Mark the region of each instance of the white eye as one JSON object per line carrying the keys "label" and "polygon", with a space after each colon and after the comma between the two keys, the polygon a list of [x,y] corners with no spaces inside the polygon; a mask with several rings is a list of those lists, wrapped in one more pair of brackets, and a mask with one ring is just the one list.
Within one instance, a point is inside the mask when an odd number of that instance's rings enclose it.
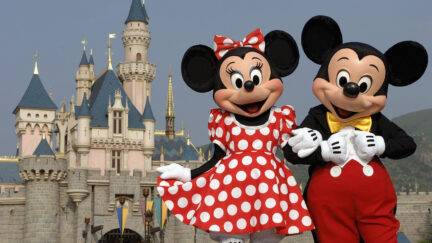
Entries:
{"label": "white eye", "polygon": [[372,82],[371,77],[367,76],[363,76],[359,81],[358,85],[360,89],[361,94],[362,93],[364,93],[368,92],[371,86]]}
{"label": "white eye", "polygon": [[257,86],[261,84],[262,80],[262,74],[260,70],[258,69],[254,69],[250,74],[251,79],[255,86]]}
{"label": "white eye", "polygon": [[345,84],[349,82],[350,81],[350,77],[348,72],[344,70],[342,70],[337,74],[336,83],[339,88],[343,88]]}
{"label": "white eye", "polygon": [[243,81],[243,77],[240,73],[236,72],[231,75],[231,79],[233,87],[237,89],[241,89],[243,85],[244,79]]}

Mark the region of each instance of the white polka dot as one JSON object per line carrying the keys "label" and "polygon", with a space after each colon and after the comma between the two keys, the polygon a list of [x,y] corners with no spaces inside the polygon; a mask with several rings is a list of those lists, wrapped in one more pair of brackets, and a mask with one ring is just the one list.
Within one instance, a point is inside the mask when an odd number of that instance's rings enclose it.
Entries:
{"label": "white polka dot", "polygon": [[296,186],[297,184],[294,177],[293,176],[289,176],[291,177],[288,177],[287,181],[289,186]]}
{"label": "white polka dot", "polygon": [[174,187],[175,186],[183,185],[184,183],[180,181],[175,181],[174,183]]}
{"label": "white polka dot", "polygon": [[261,225],[265,225],[268,221],[269,218],[267,214],[261,214],[260,219],[260,223]]}
{"label": "white polka dot", "polygon": [[260,183],[258,188],[259,192],[263,194],[267,192],[268,190],[268,186],[267,184],[263,182],[264,183]]}
{"label": "white polka dot", "polygon": [[276,163],[272,158],[271,163],[274,169],[276,169],[277,165],[276,167]]}
{"label": "white polka dot", "polygon": [[271,123],[275,123],[276,121],[276,117],[275,116],[271,116],[270,121]]}
{"label": "white polka dot", "polygon": [[230,184],[232,180],[232,176],[228,174],[228,175],[225,176],[223,180],[223,184],[226,185]]}
{"label": "white polka dot", "polygon": [[181,197],[178,201],[177,203],[180,208],[184,208],[188,205],[188,201],[185,197]]}
{"label": "white polka dot", "polygon": [[182,222],[183,222],[184,219],[182,215],[180,214],[176,214],[175,217]]}
{"label": "white polka dot", "polygon": [[275,213],[274,215],[273,213],[272,219],[274,223],[281,223],[282,221],[282,215],[279,213]]}
{"label": "white polka dot", "polygon": [[161,197],[164,195],[164,191],[165,192],[163,187],[157,187],[158,192]]}
{"label": "white polka dot", "polygon": [[302,208],[306,210],[308,209],[306,204],[304,200],[301,202],[301,204]]}
{"label": "white polka dot", "polygon": [[256,160],[257,160],[258,164],[263,165],[264,165],[268,162],[267,161],[264,157],[260,156],[258,156]]}
{"label": "white polka dot", "polygon": [[210,124],[213,120],[214,119],[214,115],[212,114],[210,114],[209,117],[208,121]]}
{"label": "white polka dot", "polygon": [[190,210],[187,214],[187,219],[191,220],[190,219],[195,215],[195,210]]}
{"label": "white polka dot", "polygon": [[254,216],[253,215],[250,219],[250,225],[253,227],[255,227],[257,223],[257,218]]}
{"label": "white polka dot", "polygon": [[200,194],[196,193],[198,194],[194,194],[192,197],[192,201],[194,204],[198,204],[200,203],[202,198]]}
{"label": "white polka dot", "polygon": [[295,226],[291,226],[288,230],[288,234],[298,234],[299,232],[299,228]]}
{"label": "white polka dot", "polygon": [[280,205],[283,212],[286,212],[288,209],[288,203],[286,201],[282,200],[281,202],[280,200]]}
{"label": "white polka dot", "polygon": [[194,225],[196,221],[196,217],[193,217],[190,222],[189,225]]}
{"label": "white polka dot", "polygon": [[238,163],[239,162],[235,159],[231,160],[229,164],[229,168],[232,169],[236,167],[237,167]]}
{"label": "white polka dot", "polygon": [[174,204],[171,200],[167,200],[166,202],[165,200],[165,204],[169,210],[172,210],[174,206]]}
{"label": "white polka dot", "polygon": [[261,140],[260,139],[256,139],[253,143],[252,146],[254,149],[259,150],[263,147],[263,144]]}
{"label": "white polka dot", "polygon": [[233,227],[232,223],[228,221],[224,223],[224,230],[229,233],[230,232],[232,231]]}
{"label": "white polka dot", "polygon": [[208,134],[210,138],[211,136],[211,131],[212,130],[208,129]]}
{"label": "white polka dot", "polygon": [[210,184],[210,188],[214,190],[218,189],[220,185],[220,184],[219,180],[215,179],[213,179]]}
{"label": "white polka dot", "polygon": [[160,182],[159,186],[164,187],[169,187],[170,186],[168,182],[166,181],[161,181],[161,184]]}
{"label": "white polka dot", "polygon": [[277,150],[277,146],[274,146],[272,150],[272,153],[275,154],[276,154]]}
{"label": "white polka dot", "polygon": [[253,129],[245,129],[245,133],[250,136],[254,134],[255,134],[255,130]]}
{"label": "white polka dot", "polygon": [[290,110],[287,108],[283,110],[282,112],[283,116],[284,114],[285,116],[290,114]]}
{"label": "white polka dot", "polygon": [[215,200],[213,196],[209,195],[205,197],[204,201],[207,206],[212,206],[214,204]]}
{"label": "white polka dot", "polygon": [[230,134],[231,133],[227,132],[226,137],[226,142],[228,142],[230,138]]}
{"label": "white polka dot", "polygon": [[223,44],[226,45],[230,45],[234,43],[234,41],[232,39],[228,38],[227,38],[223,40]]}
{"label": "white polka dot", "polygon": [[216,136],[220,138],[222,137],[223,133],[223,132],[222,128],[218,127],[216,130]]}
{"label": "white polka dot", "polygon": [[295,193],[290,193],[289,196],[290,202],[293,203],[297,203],[297,202],[299,198],[297,194]]}
{"label": "white polka dot", "polygon": [[211,130],[211,137],[214,137],[215,135],[215,130],[213,127]]}
{"label": "white polka dot", "polygon": [[236,126],[232,128],[232,134],[236,136],[240,134],[241,130],[240,127]]}
{"label": "white polka dot", "polygon": [[273,179],[275,177],[275,173],[271,170],[266,170],[265,172],[265,176],[269,179]]}
{"label": "white polka dot", "polygon": [[248,42],[250,44],[256,44],[258,42],[258,38],[255,36],[251,38],[250,38]]}
{"label": "white polka dot", "polygon": [[283,128],[283,120],[280,120],[280,129],[278,130],[284,131],[282,130]]}
{"label": "white polka dot", "polygon": [[232,189],[231,194],[232,197],[237,199],[238,198],[241,196],[242,192],[240,188],[238,187],[236,187]]}
{"label": "white polka dot", "polygon": [[234,149],[234,143],[232,140],[229,146],[230,150],[233,151],[234,151],[235,147]]}
{"label": "white polka dot", "polygon": [[219,219],[223,217],[224,213],[223,209],[221,208],[217,208],[215,209],[213,214],[215,218]]}
{"label": "white polka dot", "polygon": [[251,164],[252,162],[252,157],[250,156],[246,156],[242,158],[242,164],[246,165],[246,166]]}
{"label": "white polka dot", "polygon": [[199,188],[201,188],[205,186],[206,184],[206,179],[202,177],[201,177],[197,179],[196,183]]}
{"label": "white polka dot", "polygon": [[310,226],[312,223],[312,221],[310,217],[308,216],[304,216],[302,219],[302,224],[305,226]]}
{"label": "white polka dot", "polygon": [[275,129],[273,131],[274,138],[277,139],[279,138],[279,131]]}
{"label": "white polka dot", "polygon": [[245,188],[247,189],[245,190],[247,195],[251,196],[255,195],[256,191],[256,190],[255,186],[251,185],[249,185]]}
{"label": "white polka dot", "polygon": [[209,221],[210,217],[209,213],[205,212],[202,212],[200,215],[200,220],[205,223]]}
{"label": "white polka dot", "polygon": [[299,216],[299,214],[297,210],[293,209],[291,211],[290,209],[289,216],[292,220],[297,220]]}
{"label": "white polka dot", "polygon": [[259,210],[261,207],[261,203],[260,199],[257,199],[254,204],[254,206],[255,210]]}
{"label": "white polka dot", "polygon": [[279,194],[279,189],[277,184],[274,184],[272,188],[274,192],[274,193]]}
{"label": "white polka dot", "polygon": [[248,147],[248,143],[247,141],[243,139],[244,140],[240,140],[238,143],[238,148],[241,150],[246,150]]}
{"label": "white polka dot", "polygon": [[225,170],[225,165],[221,164],[217,167],[216,172],[216,173],[220,174],[224,172]]}
{"label": "white polka dot", "polygon": [[265,136],[269,134],[270,131],[268,127],[266,127],[261,129],[260,128],[260,133]]}
{"label": "white polka dot", "polygon": [[264,52],[265,50],[265,42],[263,42],[259,44],[259,48],[261,52]]}
{"label": "white polka dot", "polygon": [[233,204],[232,204],[228,206],[227,211],[229,215],[234,216],[237,212],[237,207]]}
{"label": "white polka dot", "polygon": [[233,118],[231,116],[227,116],[224,121],[227,126],[231,125],[232,121],[233,123]]}
{"label": "white polka dot", "polygon": [[218,196],[218,200],[222,202],[226,200],[228,196],[227,192],[225,191],[221,191]]}
{"label": "white polka dot", "polygon": [[216,119],[215,122],[215,123],[219,123],[222,117],[223,116],[219,114]]}
{"label": "white polka dot", "polygon": [[282,135],[282,141],[287,141],[289,139],[289,135],[285,133],[283,134]]}
{"label": "white polka dot", "polygon": [[218,53],[220,57],[222,57],[229,51],[226,49],[219,51],[219,53]]}
{"label": "white polka dot", "polygon": [[251,205],[250,203],[245,201],[245,203],[244,201],[241,205],[241,208],[243,212],[248,213],[251,209]]}
{"label": "white polka dot", "polygon": [[277,113],[280,113],[281,112],[281,108],[277,107],[277,109],[276,107],[274,111]]}
{"label": "white polka dot", "polygon": [[270,209],[274,207],[275,207],[276,203],[275,199],[271,198],[268,198],[265,202],[266,207]]}
{"label": "white polka dot", "polygon": [[242,218],[238,220],[237,223],[237,227],[242,230],[246,228],[246,220]]}
{"label": "white polka dot", "polygon": [[261,173],[259,169],[255,168],[254,169],[253,168],[251,172],[251,176],[253,179],[257,179],[259,178]]}
{"label": "white polka dot", "polygon": [[243,171],[239,171],[236,175],[236,179],[239,181],[244,181],[246,178],[246,173]]}
{"label": "white polka dot", "polygon": [[210,226],[209,230],[215,232],[219,232],[220,230],[219,226],[217,225],[214,225]]}
{"label": "white polka dot", "polygon": [[190,191],[192,188],[192,182],[186,182],[186,183],[182,185],[182,189],[185,191]]}
{"label": "white polka dot", "polygon": [[280,176],[284,178],[285,178],[285,174],[282,167],[281,169],[280,167],[279,172]]}
{"label": "white polka dot", "polygon": [[286,184],[282,184],[280,188],[280,192],[285,195],[288,194],[288,188]]}
{"label": "white polka dot", "polygon": [[271,151],[272,145],[272,141],[268,141],[266,145],[267,150]]}
{"label": "white polka dot", "polygon": [[287,127],[291,129],[294,123],[292,121],[288,120],[286,120],[286,123]]}
{"label": "white polka dot", "polygon": [[168,191],[171,195],[175,195],[178,191],[178,187],[177,186],[173,186],[169,188],[168,187]]}

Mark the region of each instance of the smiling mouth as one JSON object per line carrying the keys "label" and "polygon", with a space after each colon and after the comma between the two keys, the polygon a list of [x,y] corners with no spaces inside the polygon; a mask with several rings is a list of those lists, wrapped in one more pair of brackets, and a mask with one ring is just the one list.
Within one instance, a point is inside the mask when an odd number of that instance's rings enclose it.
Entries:
{"label": "smiling mouth", "polygon": [[345,119],[350,117],[356,114],[358,112],[354,112],[342,109],[332,104],[333,107],[337,114],[340,118]]}
{"label": "smiling mouth", "polygon": [[265,100],[253,103],[245,104],[241,105],[235,104],[244,111],[250,114],[253,114],[258,112],[266,101],[268,99],[265,99]]}

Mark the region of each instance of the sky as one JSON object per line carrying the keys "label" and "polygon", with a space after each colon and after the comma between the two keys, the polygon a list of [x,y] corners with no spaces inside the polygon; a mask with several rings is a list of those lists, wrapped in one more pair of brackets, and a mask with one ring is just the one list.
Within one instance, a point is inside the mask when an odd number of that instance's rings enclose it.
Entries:
{"label": "sky", "polygon": [[[276,0],[269,1],[247,0],[228,1],[190,0],[185,1],[171,0],[146,0],[146,9],[150,18],[149,25],[151,37],[148,60],[157,66],[157,74],[152,83],[152,107],[156,120],[156,129],[165,129],[165,111],[169,70],[172,66],[176,121],[176,129],[180,129],[182,121],[190,132],[192,141],[195,145],[208,144],[207,122],[210,109],[216,107],[211,93],[197,93],[188,88],[181,77],[180,65],[184,52],[193,45],[202,44],[212,47],[214,34],[227,36],[235,40],[240,40],[256,28],[260,28],[264,34],[277,29],[290,33],[299,45],[300,57],[299,66],[290,76],[283,78],[284,92],[277,103],[278,107],[290,103],[296,110],[298,124],[302,121],[309,109],[319,103],[312,93],[311,88],[318,66],[306,58],[301,47],[301,31],[307,20],[316,15],[326,15],[332,17],[339,24],[345,42],[354,41],[367,43],[384,52],[399,41],[412,40],[421,42],[432,57],[432,1],[426,0],[407,1],[403,0],[364,1]],[[121,33],[130,8],[131,0],[48,0],[26,1],[4,0],[0,9],[0,83],[0,155],[12,155],[16,152],[15,117],[12,113],[27,88],[33,73],[34,64],[33,55],[37,52],[40,57],[38,64],[40,77],[47,91],[52,88],[53,98],[58,107],[64,99],[68,103],[76,87],[75,76],[82,54],[81,40],[88,40],[88,48],[93,48],[96,74],[107,66],[107,33],[117,33],[117,38],[112,41],[114,66],[123,60],[123,46],[121,42]],[[392,118],[414,111],[431,108],[432,72],[429,66],[424,75],[418,82],[406,87],[390,87],[387,104],[383,112],[387,117]]]}

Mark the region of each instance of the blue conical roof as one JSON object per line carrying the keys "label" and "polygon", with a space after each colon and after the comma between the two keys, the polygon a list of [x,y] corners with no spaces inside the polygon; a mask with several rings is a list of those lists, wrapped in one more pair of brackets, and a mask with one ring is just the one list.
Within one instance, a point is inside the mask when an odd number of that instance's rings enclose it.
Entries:
{"label": "blue conical roof", "polygon": [[198,160],[198,154],[192,146],[193,145],[187,145],[184,150],[180,159],[188,162],[192,160]]}
{"label": "blue conical roof", "polygon": [[76,113],[76,117],[91,117],[90,109],[89,104],[86,93],[84,93],[83,100],[81,105]]}
{"label": "blue conical roof", "polygon": [[33,155],[37,156],[44,155],[50,155],[54,156],[55,155],[51,148],[46,139],[42,139],[38,146],[34,152]]}
{"label": "blue conical roof", "polygon": [[24,94],[16,108],[15,108],[13,113],[17,113],[16,112],[18,108],[32,108],[52,110],[56,110],[57,108],[56,106],[49,96],[44,87],[40,79],[38,74],[34,74],[27,89]]}
{"label": "blue conical roof", "polygon": [[84,50],[83,53],[79,66],[88,65],[89,64],[87,60],[86,53]]}
{"label": "blue conical roof", "polygon": [[93,55],[90,55],[89,64],[94,65]]}
{"label": "blue conical roof", "polygon": [[126,24],[130,21],[141,21],[148,24],[148,22],[149,18],[145,9],[145,7],[141,2],[141,0],[132,0],[132,2],[128,17],[124,24]]}
{"label": "blue conical roof", "polygon": [[150,100],[149,102],[149,97],[147,96],[145,109],[144,110],[142,118],[144,120],[153,120],[153,121],[155,120],[154,117],[151,107]]}

